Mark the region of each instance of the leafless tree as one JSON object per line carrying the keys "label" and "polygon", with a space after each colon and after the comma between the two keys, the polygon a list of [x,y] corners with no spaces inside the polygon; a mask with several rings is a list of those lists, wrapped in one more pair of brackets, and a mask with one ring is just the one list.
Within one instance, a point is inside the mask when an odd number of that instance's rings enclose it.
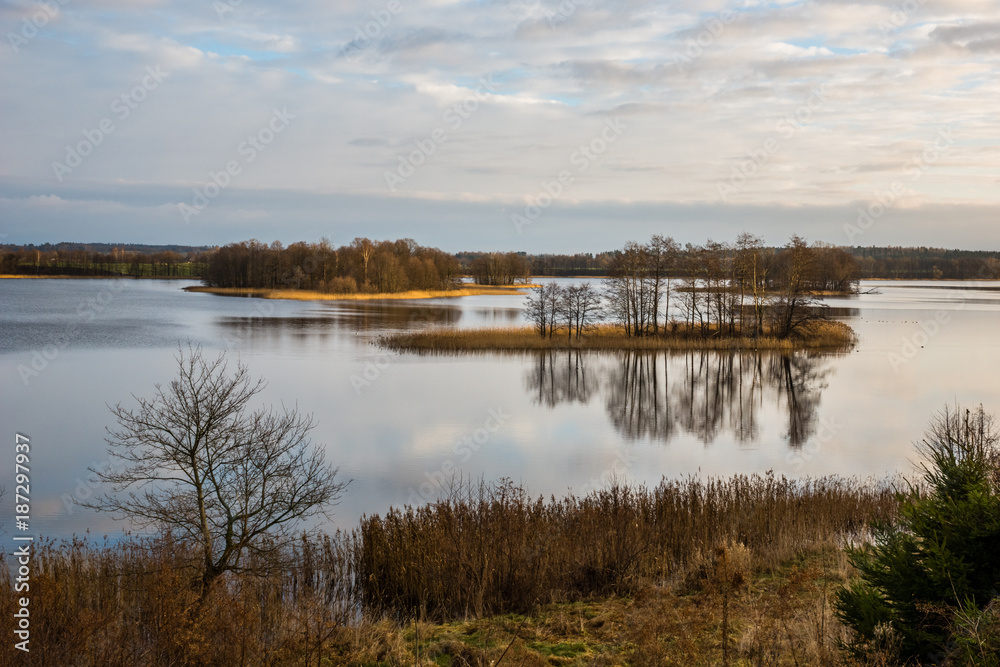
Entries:
{"label": "leafless tree", "polygon": [[525,312],[528,319],[533,325],[537,332],[543,337],[552,336],[559,320],[562,316],[563,298],[563,290],[559,285],[553,282],[549,282],[542,285],[532,288],[532,294],[525,300]]}
{"label": "leafless tree", "polygon": [[816,303],[809,290],[809,280],[814,268],[815,250],[809,247],[805,240],[794,234],[780,255],[780,289],[772,302],[773,332],[777,337],[786,338],[792,335],[801,325],[815,318],[814,311]]}
{"label": "leafless tree", "polygon": [[[734,284],[738,292],[740,327],[742,335],[758,336],[762,334],[766,297],[765,289],[767,272],[763,259],[763,241],[760,237],[744,231],[737,237],[734,261]],[[751,326],[747,326],[745,306],[748,296],[753,305],[753,316]]]}
{"label": "leafless tree", "polygon": [[571,337],[575,334],[576,339],[580,339],[583,333],[601,317],[601,295],[588,281],[579,285],[574,285],[564,288],[562,296],[563,301],[562,310],[569,330],[567,335]]}
{"label": "leafless tree", "polygon": [[669,319],[670,309],[671,283],[672,273],[676,269],[677,256],[680,249],[679,244],[671,237],[666,237],[659,235],[653,235],[647,247],[647,255],[650,267],[651,287],[652,328],[654,334],[659,333],[659,315],[661,311],[661,300],[666,323]]}
{"label": "leafless tree", "polygon": [[137,527],[156,527],[197,545],[200,553],[199,583],[202,602],[215,581],[226,572],[242,572],[251,556],[277,554],[287,545],[302,520],[323,513],[338,500],[347,483],[336,480],[337,470],[325,462],[323,449],[313,446],[307,436],[314,427],[313,419],[288,408],[251,410],[250,402],[266,386],[263,380],[251,378],[248,368],[241,363],[230,373],[224,354],[207,360],[199,347],[177,353],[178,375],[167,387],[157,385],[153,398],[134,397],[138,405],[133,409],[118,404],[110,408],[118,427],[108,427],[109,453],[119,464],[91,471],[112,490],[82,504],[132,521]]}
{"label": "leafless tree", "polygon": [[653,283],[650,268],[649,250],[647,246],[630,241],[614,259],[611,266],[611,276],[607,283],[607,298],[611,314],[623,327],[627,336],[642,336],[651,332],[654,315],[653,307],[655,300],[652,287]]}

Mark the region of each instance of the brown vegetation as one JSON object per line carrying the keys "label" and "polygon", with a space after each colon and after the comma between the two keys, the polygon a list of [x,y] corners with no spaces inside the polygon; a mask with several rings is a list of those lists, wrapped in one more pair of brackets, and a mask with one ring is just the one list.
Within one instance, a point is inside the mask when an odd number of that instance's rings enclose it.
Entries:
{"label": "brown vegetation", "polygon": [[760,338],[732,337],[713,328],[706,336],[699,329],[693,332],[684,327],[665,329],[659,334],[641,337],[627,336],[619,325],[596,325],[580,339],[571,339],[565,334],[542,338],[531,328],[443,329],[388,334],[379,338],[379,344],[390,349],[412,351],[460,352],[465,351],[517,351],[563,349],[586,350],[653,350],[736,349],[779,350],[814,349],[839,350],[851,347],[856,341],[855,333],[846,323],[832,320],[817,320],[804,324],[793,338],[778,338],[766,334]]}
{"label": "brown vegetation", "polygon": [[462,284],[462,286],[450,289],[432,290],[411,290],[389,293],[374,292],[370,293],[333,293],[304,290],[288,289],[229,288],[196,286],[186,287],[184,291],[207,293],[224,296],[238,296],[271,299],[296,300],[401,300],[446,298],[483,295],[505,295],[518,294],[520,289],[533,285],[501,286],[485,286],[470,284]]}
{"label": "brown vegetation", "polygon": [[260,289],[265,290],[286,289],[333,293],[393,293],[411,290],[440,290],[453,288],[459,279],[461,268],[456,257],[435,248],[422,247],[409,238],[392,241],[375,241],[365,238],[357,238],[350,244],[335,249],[327,239],[311,244],[300,242],[284,247],[277,241],[269,245],[256,240],[226,245],[213,253],[204,276],[204,283],[211,287]]}
{"label": "brown vegetation", "polygon": [[[196,549],[166,537],[98,545],[81,542],[39,544],[33,551],[31,588],[32,652],[17,659],[23,665],[484,665],[503,659],[505,664],[720,664],[721,653],[765,664],[832,664],[831,640],[838,638],[825,602],[827,585],[844,577],[844,564],[835,555],[841,538],[865,534],[871,521],[893,518],[897,502],[887,485],[828,479],[800,483],[767,475],[718,480],[665,481],[653,490],[618,485],[580,497],[536,499],[511,483],[458,485],[450,499],[430,506],[389,511],[385,517],[365,517],[357,530],[298,541],[280,554],[257,553],[244,572],[228,572],[203,606],[189,583],[201,556]],[[9,637],[14,599],[10,577],[0,573],[0,630]],[[0,662],[11,665],[11,651],[3,651]]]}

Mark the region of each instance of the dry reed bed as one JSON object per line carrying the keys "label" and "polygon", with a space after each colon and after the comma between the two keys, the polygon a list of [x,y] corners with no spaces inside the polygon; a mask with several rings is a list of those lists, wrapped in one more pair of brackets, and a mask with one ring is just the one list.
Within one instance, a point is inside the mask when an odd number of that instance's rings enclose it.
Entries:
{"label": "dry reed bed", "polygon": [[564,330],[550,337],[542,337],[530,327],[466,329],[434,329],[425,331],[388,334],[379,338],[379,344],[389,349],[404,351],[442,352],[485,351],[522,351],[566,349],[579,350],[688,350],[697,349],[720,350],[743,349],[789,351],[802,349],[835,350],[848,349],[856,343],[856,335],[849,325],[839,321],[822,320],[808,323],[796,337],[780,338],[769,336],[754,338],[721,334],[715,329],[702,333],[698,329],[691,331],[682,327],[675,327],[670,333],[638,337],[625,335],[621,327],[614,325],[601,325],[594,328],[579,340],[568,336]]}
{"label": "dry reed bed", "polygon": [[460,486],[447,501],[423,507],[398,510],[362,520],[359,561],[355,564],[363,604],[370,612],[406,617],[417,613],[437,619],[528,611],[540,603],[598,595],[631,593],[647,583],[667,581],[718,544],[742,544],[751,551],[755,568],[771,568],[812,548],[830,545],[846,534],[863,533],[871,520],[884,520],[893,515],[897,503],[889,486],[830,478],[801,482],[765,475],[739,476],[726,480],[664,481],[654,489],[616,486],[581,497],[533,499],[522,489],[510,484]]}
{"label": "dry reed bed", "polygon": [[238,296],[271,299],[296,300],[411,300],[486,295],[521,295],[523,290],[535,285],[491,286],[466,285],[460,288],[445,290],[412,290],[388,293],[335,293],[290,289],[230,288],[195,286],[186,287],[184,291],[213,294],[223,296]]}
{"label": "dry reed bed", "polygon": [[[720,480],[665,481],[654,489],[616,486],[581,497],[537,499],[511,484],[457,484],[450,499],[424,507],[393,510],[381,517],[365,517],[356,530],[301,541],[281,554],[245,562],[248,573],[229,576],[201,609],[196,605],[196,553],[183,543],[163,538],[98,545],[81,541],[40,544],[35,550],[31,585],[32,649],[17,665],[170,665],[319,664],[320,654],[339,664],[375,664],[401,652],[402,635],[394,623],[417,617],[440,620],[532,611],[547,603],[629,594],[683,578],[719,545],[742,545],[755,571],[765,571],[804,554],[836,548],[843,535],[863,533],[871,521],[893,517],[897,503],[887,484],[831,479],[802,482],[757,475]],[[9,575],[0,575],[0,631],[10,636],[15,595]]]}

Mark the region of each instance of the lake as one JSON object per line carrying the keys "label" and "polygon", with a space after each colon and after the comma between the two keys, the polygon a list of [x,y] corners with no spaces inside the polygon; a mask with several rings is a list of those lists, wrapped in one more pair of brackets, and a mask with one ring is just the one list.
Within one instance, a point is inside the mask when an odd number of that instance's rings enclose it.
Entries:
{"label": "lake", "polygon": [[825,299],[832,315],[849,323],[859,333],[860,343],[851,353],[778,355],[747,352],[490,354],[451,356],[387,353],[373,343],[383,333],[422,327],[508,326],[521,323],[522,296],[486,296],[406,302],[304,302],[225,297],[181,291],[187,281],[0,280],[0,422],[7,440],[0,482],[6,489],[0,520],[4,534],[12,532],[15,433],[31,437],[32,535],[119,535],[126,525],[74,506],[71,499],[94,493],[87,467],[106,465],[105,428],[110,424],[109,405],[152,394],[155,383],[168,383],[174,375],[178,345],[199,344],[212,354],[225,350],[269,382],[261,400],[313,413],[318,424],[312,436],[351,483],[327,527],[352,527],[362,514],[382,513],[390,506],[434,500],[453,473],[489,480],[510,478],[537,494],[583,493],[614,478],[653,485],[665,477],[765,472],[789,476],[851,475],[879,477],[912,470],[913,449],[931,415],[948,404],[984,405],[988,411],[1000,412],[1000,283],[924,282],[863,282],[859,295]]}

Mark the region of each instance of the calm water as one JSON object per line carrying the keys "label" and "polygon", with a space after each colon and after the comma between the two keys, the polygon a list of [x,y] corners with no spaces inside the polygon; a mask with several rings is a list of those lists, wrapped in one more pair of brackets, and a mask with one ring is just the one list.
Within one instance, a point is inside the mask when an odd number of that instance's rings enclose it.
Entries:
{"label": "calm water", "polygon": [[385,353],[371,342],[387,331],[429,326],[460,327],[519,324],[522,296],[495,296],[410,302],[323,303],[267,301],[181,292],[185,282],[74,280],[1,280],[0,285],[0,425],[9,444],[0,455],[0,484],[8,488],[0,512],[3,532],[13,529],[13,442],[17,431],[31,437],[32,534],[119,534],[124,525],[73,506],[69,499],[90,494],[86,468],[107,462],[104,439],[109,404],[151,393],[154,384],[172,379],[178,342],[202,344],[209,352],[228,351],[270,382],[262,400],[314,413],[319,427],[312,433],[351,484],[330,525],[351,527],[363,513],[378,513],[395,504],[432,500],[453,472],[492,480],[508,476],[538,494],[582,492],[605,483],[612,476],[653,485],[662,477],[772,471],[791,476],[837,474],[875,476],[910,470],[913,447],[932,412],[957,401],[1000,412],[1000,285],[939,282],[862,284],[878,292],[827,300],[834,314],[854,326],[862,340],[854,352],[839,355],[675,354],[594,354],[560,353],[450,357]]}

